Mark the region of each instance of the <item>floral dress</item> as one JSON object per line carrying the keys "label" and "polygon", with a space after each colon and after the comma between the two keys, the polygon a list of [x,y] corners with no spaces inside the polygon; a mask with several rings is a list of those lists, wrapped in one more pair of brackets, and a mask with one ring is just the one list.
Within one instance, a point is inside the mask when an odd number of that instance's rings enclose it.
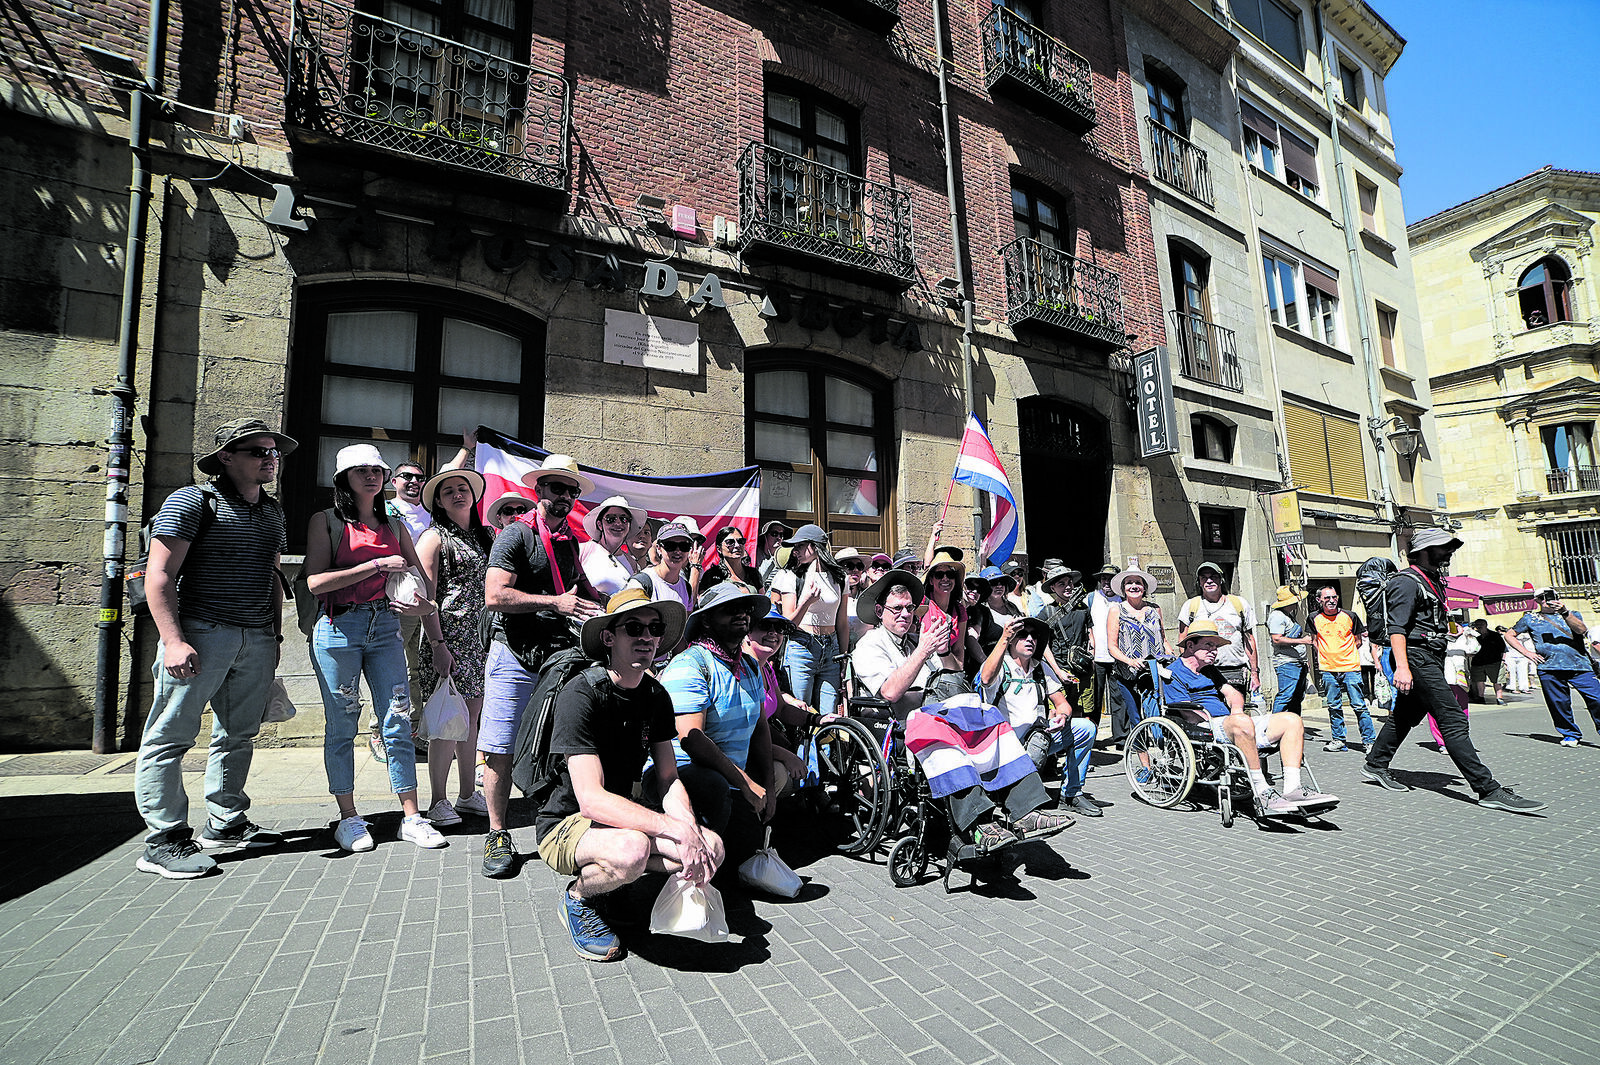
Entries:
{"label": "floral dress", "polygon": [[[458,529],[441,524],[433,526],[441,539],[437,592],[440,624],[446,647],[455,659],[451,675],[462,698],[479,698],[483,697],[486,653],[479,631],[479,620],[485,609],[485,579],[488,557],[486,549],[474,538]],[[421,671],[425,691],[431,695],[441,680],[433,668],[431,652],[422,654]]]}

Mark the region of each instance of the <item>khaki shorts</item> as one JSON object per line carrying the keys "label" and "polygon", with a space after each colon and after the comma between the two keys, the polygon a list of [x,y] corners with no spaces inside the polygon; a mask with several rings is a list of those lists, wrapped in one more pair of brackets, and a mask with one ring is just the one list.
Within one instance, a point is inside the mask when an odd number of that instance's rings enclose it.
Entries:
{"label": "khaki shorts", "polygon": [[[1271,715],[1270,713],[1251,715],[1254,726],[1254,737],[1258,749],[1266,747],[1275,746],[1275,741],[1270,741],[1267,737]],[[1224,723],[1228,717],[1213,717],[1209,722],[1214,738],[1218,742],[1232,742],[1225,730]]]}
{"label": "khaki shorts", "polygon": [[593,826],[593,821],[576,813],[566,817],[547,833],[539,843],[539,854],[542,860],[557,873],[566,876],[577,875],[576,851],[583,835]]}

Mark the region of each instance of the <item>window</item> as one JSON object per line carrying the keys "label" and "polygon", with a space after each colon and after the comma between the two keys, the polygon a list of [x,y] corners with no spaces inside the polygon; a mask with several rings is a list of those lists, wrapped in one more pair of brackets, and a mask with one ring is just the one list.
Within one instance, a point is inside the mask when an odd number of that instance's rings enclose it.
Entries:
{"label": "window", "polygon": [[1519,297],[1520,313],[1527,329],[1538,328],[1555,322],[1572,320],[1570,299],[1571,275],[1564,262],[1557,257],[1548,257],[1536,263],[1525,272],[1519,281]]}
{"label": "window", "polygon": [[1061,199],[1040,187],[1014,180],[1011,195],[1016,236],[1035,239],[1052,248],[1071,251],[1071,233]]}
{"label": "window", "polygon": [[1356,180],[1362,229],[1377,236],[1382,236],[1379,193],[1377,185],[1356,174]]}
{"label": "window", "polygon": [[1298,487],[1313,493],[1362,500],[1369,499],[1359,420],[1353,416],[1326,414],[1285,401],[1284,405],[1285,427],[1288,442],[1291,473]]}
{"label": "window", "polygon": [[1393,368],[1400,368],[1397,312],[1379,303],[1376,308],[1376,315],[1383,365]]}
{"label": "window", "polygon": [[1339,71],[1343,100],[1348,106],[1357,111],[1362,109],[1364,101],[1364,78],[1360,68],[1341,59],[1339,63]]}
{"label": "window", "polygon": [[1314,144],[1282,127],[1277,121],[1259,109],[1247,103],[1240,103],[1243,126],[1243,144],[1247,160],[1259,170],[1282,181],[1308,199],[1320,202],[1320,176]]}
{"label": "window", "polygon": [[790,155],[822,165],[810,166],[776,156],[769,164],[776,172],[768,175],[768,219],[788,224],[849,246],[866,239],[862,182],[843,176],[863,174],[857,134],[858,126],[854,112],[841,103],[794,83],[781,82],[768,85],[765,96],[765,143]]}
{"label": "window", "polygon": [[750,373],[747,401],[747,453],[751,462],[762,466],[762,518],[780,518],[793,525],[812,521],[830,532],[835,548],[848,546],[889,548],[892,528],[887,457],[890,450],[889,388],[875,378],[842,374],[837,367],[796,359],[766,358]]}
{"label": "window", "polygon": [[1234,428],[1216,417],[1202,414],[1191,415],[1191,429],[1195,458],[1224,463],[1232,463]]}
{"label": "window", "polygon": [[1234,19],[1298,69],[1304,68],[1305,52],[1301,42],[1299,16],[1296,10],[1274,0],[1236,0],[1230,6]]}
{"label": "window", "polygon": [[351,443],[374,443],[390,464],[409,459],[432,471],[457,453],[462,431],[483,424],[532,443],[542,439],[544,327],[538,320],[455,291],[400,284],[361,282],[344,285],[311,286],[301,291],[291,369],[288,433],[303,442],[295,462],[286,464],[285,498],[291,544],[299,542],[311,513],[331,504],[333,467],[337,450]]}
{"label": "window", "polygon": [[1145,72],[1151,119],[1165,128],[1181,135],[1185,134],[1186,126],[1183,110],[1183,84],[1170,74],[1147,64]]}
{"label": "window", "polygon": [[1540,429],[1547,465],[1547,489],[1552,492],[1589,491],[1600,490],[1600,468],[1596,467],[1593,440],[1594,422],[1587,421],[1544,426]]}
{"label": "window", "polygon": [[1209,262],[1205,257],[1191,248],[1174,242],[1171,246],[1171,254],[1174,292],[1179,310],[1187,315],[1195,316],[1204,321],[1209,321],[1211,316],[1208,296]]}
{"label": "window", "polygon": [[1550,583],[1559,589],[1591,589],[1600,584],[1600,522],[1576,522],[1546,527],[1540,531],[1546,542],[1550,567]]}
{"label": "window", "polygon": [[1336,274],[1332,270],[1299,261],[1270,246],[1264,246],[1263,263],[1269,315],[1274,323],[1304,334],[1322,343],[1339,348],[1343,347],[1342,321],[1339,312],[1339,292]]}
{"label": "window", "polygon": [[[1238,548],[1239,511],[1230,509],[1199,507],[1199,516],[1203,550],[1208,553],[1217,551],[1230,552]],[[1231,566],[1230,571],[1225,577],[1231,577]]]}
{"label": "window", "polygon": [[779,149],[849,173],[859,174],[855,115],[845,105],[799,85],[783,82],[768,86],[766,93],[765,131],[766,143]]}

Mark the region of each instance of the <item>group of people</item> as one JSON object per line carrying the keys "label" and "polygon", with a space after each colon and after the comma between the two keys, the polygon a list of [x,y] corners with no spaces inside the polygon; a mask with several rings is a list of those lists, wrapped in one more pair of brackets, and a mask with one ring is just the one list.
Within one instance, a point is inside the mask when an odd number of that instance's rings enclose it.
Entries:
{"label": "group of people", "polygon": [[[1404,788],[1387,770],[1400,740],[1427,713],[1486,806],[1537,808],[1498,785],[1478,761],[1444,677],[1436,567],[1453,547],[1422,538],[1389,606],[1396,705],[1380,737],[1350,675],[1361,624],[1323,588],[1309,634],[1284,613],[1299,597],[1283,588],[1269,620],[1280,693],[1270,713],[1248,706],[1261,681],[1253,611],[1210,562],[1196,573],[1200,593],[1182,607],[1172,643],[1148,571],[1106,564],[1086,587],[1081,573],[1049,558],[1034,585],[1017,565],[969,573],[962,550],[941,544],[937,524],[922,554],[836,550],[821,527],[715,525],[708,538],[689,515],[659,523],[618,495],[574,512],[596,487],[570,456],[554,455],[493,501],[467,450],[434,476],[407,462],[392,470],[374,445],[353,444],[336,455],[332,507],[310,518],[302,573],[311,656],[325,711],[324,769],[339,812],[332,837],[344,851],[371,851],[375,840],[353,797],[364,678],[375,711],[368,740],[401,807],[400,840],[435,849],[464,814],[487,819],[482,874],[514,876],[520,863],[506,815],[518,729],[546,668],[575,648],[585,664],[555,694],[554,763],[534,825],[540,858],[566,880],[560,904],[577,952],[608,961],[622,949],[594,901],[651,870],[701,883],[753,853],[782,796],[808,775],[803,739],[854,690],[884,701],[899,718],[969,695],[995,708],[1035,768],[996,788],[967,786],[947,797],[954,826],[984,848],[1051,835],[1103,809],[1084,789],[1101,716],[1109,713],[1114,744],[1137,722],[1151,660],[1171,660],[1158,675],[1168,697],[1206,708],[1216,735],[1244,751],[1261,811],[1284,816],[1337,801],[1300,783],[1304,730],[1297,707],[1307,646],[1318,647],[1325,693],[1348,693],[1369,749],[1366,775],[1387,787]],[[149,829],[138,868],[173,879],[203,876],[216,865],[206,850],[277,845],[284,837],[249,821],[245,779],[282,641],[284,513],[265,489],[297,442],[254,418],[224,424],[196,465],[213,480],[173,492],[153,522],[146,589],[161,641],[137,773],[138,804]],[[448,681],[468,708],[468,736],[426,744],[431,805],[419,804],[417,704]],[[202,830],[191,830],[180,767],[208,703],[215,715]],[[1266,783],[1257,747],[1278,744],[1286,767],[1281,792]],[[1062,785],[1053,799],[1042,780],[1058,760]],[[1557,604],[1559,621],[1582,636],[1581,618]],[[1344,748],[1343,715],[1335,711],[1333,749]]]}

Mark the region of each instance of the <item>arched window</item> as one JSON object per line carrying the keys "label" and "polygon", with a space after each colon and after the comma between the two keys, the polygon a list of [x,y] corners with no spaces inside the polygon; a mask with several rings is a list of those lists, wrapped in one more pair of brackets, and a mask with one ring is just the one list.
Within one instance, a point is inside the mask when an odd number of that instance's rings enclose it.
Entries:
{"label": "arched window", "polygon": [[746,448],[749,461],[762,466],[762,519],[779,518],[792,525],[811,522],[829,531],[834,549],[847,546],[893,549],[890,495],[892,447],[890,393],[887,383],[872,375],[799,357],[767,356],[748,371]]}
{"label": "arched window", "polygon": [[1519,281],[1519,297],[1520,313],[1527,329],[1548,325],[1554,322],[1572,320],[1570,301],[1571,274],[1564,262],[1557,257],[1548,257],[1536,263],[1525,272]]}

